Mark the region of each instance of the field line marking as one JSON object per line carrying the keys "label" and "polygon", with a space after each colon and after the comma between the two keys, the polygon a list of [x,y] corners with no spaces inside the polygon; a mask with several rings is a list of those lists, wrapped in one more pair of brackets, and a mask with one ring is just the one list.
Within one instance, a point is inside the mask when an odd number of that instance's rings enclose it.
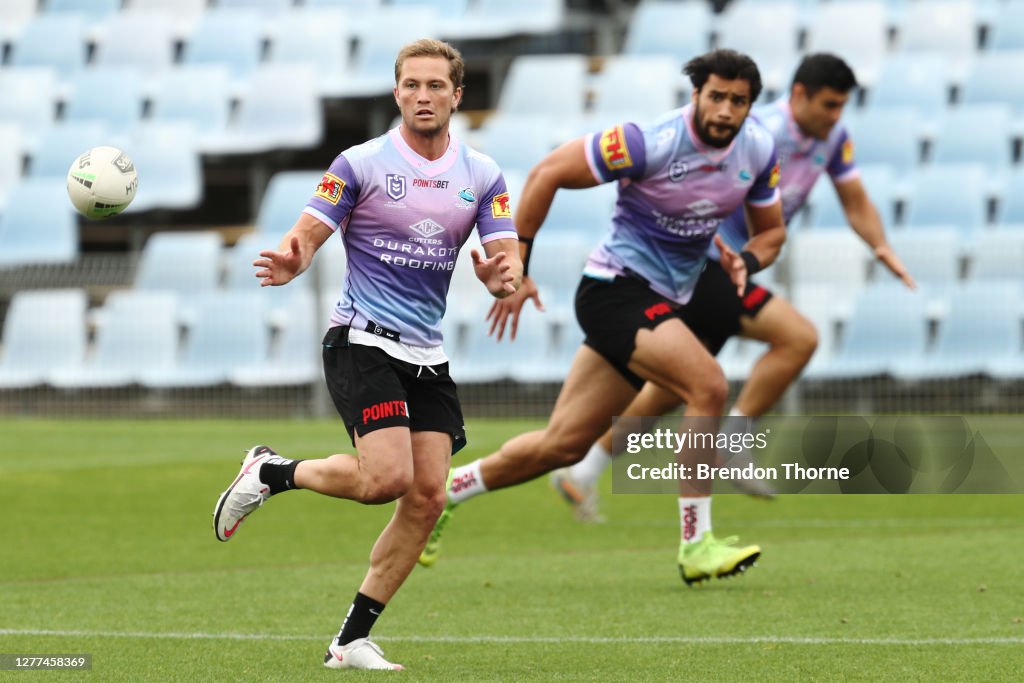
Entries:
{"label": "field line marking", "polygon": [[[382,635],[374,636],[376,640],[394,642],[472,644],[557,644],[566,643],[589,644],[680,644],[710,645],[765,644],[914,646],[940,645],[1024,645],[1024,637],[930,638],[868,638],[789,636],[568,636],[561,637],[484,635],[476,636],[452,636]],[[77,630],[21,629],[0,628],[0,635],[119,638],[136,639],[162,638],[192,640],[240,640],[303,641],[326,640],[330,635],[317,636],[245,633],[159,632],[132,632]]]}

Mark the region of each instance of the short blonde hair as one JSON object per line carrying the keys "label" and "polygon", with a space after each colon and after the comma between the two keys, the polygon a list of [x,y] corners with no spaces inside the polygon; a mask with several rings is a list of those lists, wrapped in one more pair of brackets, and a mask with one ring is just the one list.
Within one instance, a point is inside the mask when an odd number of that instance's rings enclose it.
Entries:
{"label": "short blonde hair", "polygon": [[463,84],[464,70],[464,62],[461,54],[456,48],[445,42],[433,39],[424,38],[405,45],[398,53],[395,63],[395,80],[397,85],[405,59],[416,57],[439,57],[447,59],[449,63],[449,76],[455,88],[461,88]]}

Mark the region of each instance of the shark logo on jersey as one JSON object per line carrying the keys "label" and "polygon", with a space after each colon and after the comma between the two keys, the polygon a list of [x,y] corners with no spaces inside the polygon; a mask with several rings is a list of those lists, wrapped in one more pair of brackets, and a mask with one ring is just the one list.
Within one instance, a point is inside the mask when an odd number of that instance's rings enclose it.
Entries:
{"label": "shark logo on jersey", "polygon": [[687,162],[677,160],[672,162],[669,167],[669,179],[674,182],[682,181],[688,173],[689,169]]}
{"label": "shark logo on jersey", "polygon": [[461,189],[458,193],[458,197],[468,204],[474,203],[476,200],[475,193],[471,187]]}
{"label": "shark logo on jersey", "polygon": [[425,237],[430,237],[444,231],[445,228],[429,218],[409,226],[413,230]]}
{"label": "shark logo on jersey", "polygon": [[396,202],[405,197],[407,190],[406,180],[405,176],[398,174],[388,174],[386,177],[386,192],[389,197]]}

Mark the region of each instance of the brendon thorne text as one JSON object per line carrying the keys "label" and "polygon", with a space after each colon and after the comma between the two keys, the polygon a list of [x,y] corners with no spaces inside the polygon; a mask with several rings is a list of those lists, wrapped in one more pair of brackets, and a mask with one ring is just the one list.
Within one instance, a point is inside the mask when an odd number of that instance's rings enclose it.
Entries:
{"label": "brendon thorne text", "polygon": [[739,480],[743,479],[778,480],[782,479],[807,481],[826,480],[849,480],[851,475],[848,467],[810,467],[795,463],[783,463],[779,466],[758,467],[751,463],[743,467],[734,467],[699,464],[693,467],[675,463],[654,467],[646,467],[638,463],[631,463],[626,469],[627,477],[633,480]]}

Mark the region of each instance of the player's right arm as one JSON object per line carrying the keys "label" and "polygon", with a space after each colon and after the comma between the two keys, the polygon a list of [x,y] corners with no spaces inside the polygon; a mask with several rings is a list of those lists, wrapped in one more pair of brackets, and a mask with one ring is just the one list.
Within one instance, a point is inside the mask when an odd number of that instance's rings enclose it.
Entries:
{"label": "player's right arm", "polygon": [[315,253],[332,234],[332,230],[320,220],[306,213],[302,213],[291,229],[287,232],[276,250],[265,250],[260,252],[260,258],[254,261],[253,265],[260,269],[255,274],[260,280],[261,286],[277,286],[286,284],[303,272],[309,267]]}

